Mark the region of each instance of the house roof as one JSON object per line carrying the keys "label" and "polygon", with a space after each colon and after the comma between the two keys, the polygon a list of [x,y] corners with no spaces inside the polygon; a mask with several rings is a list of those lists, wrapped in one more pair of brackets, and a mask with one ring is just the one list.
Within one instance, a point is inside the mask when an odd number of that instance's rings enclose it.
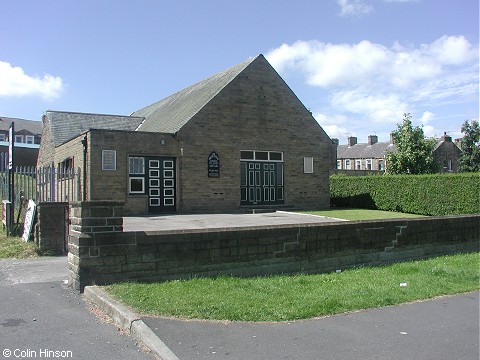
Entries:
{"label": "house roof", "polygon": [[96,114],[58,111],[52,111],[48,110],[45,115],[50,123],[52,140],[56,147],[91,129],[119,130],[134,131],[145,118],[139,117],[116,115]]}
{"label": "house roof", "polygon": [[228,84],[252,63],[259,59],[264,59],[263,55],[260,55],[255,58],[250,58],[241,63],[214,75],[144,108],[133,113],[132,116],[144,117],[145,121],[138,128],[139,131],[153,132],[176,133],[216,95]]}
{"label": "house roof", "polygon": [[6,117],[0,116],[0,131],[8,131],[10,127],[12,122],[14,122],[15,132],[18,132],[24,130],[29,132],[35,135],[41,135],[43,125],[41,121],[37,121]]}
{"label": "house roof", "polygon": [[387,151],[395,152],[396,150],[395,146],[389,142],[378,142],[372,145],[368,145],[367,143],[362,143],[356,144],[352,146],[344,145],[337,145],[337,159],[365,159],[382,158],[386,155]]}

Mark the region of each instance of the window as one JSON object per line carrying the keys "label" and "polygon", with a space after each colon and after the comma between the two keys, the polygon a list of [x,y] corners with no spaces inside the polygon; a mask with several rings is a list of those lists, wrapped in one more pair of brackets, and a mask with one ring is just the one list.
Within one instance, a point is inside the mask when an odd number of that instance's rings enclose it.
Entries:
{"label": "window", "polygon": [[129,157],[129,174],[132,175],[137,175],[139,174],[144,175],[145,173],[145,159],[142,157]]}
{"label": "window", "polygon": [[304,157],[304,173],[313,173],[313,157]]}
{"label": "window", "polygon": [[348,159],[346,160],[345,161],[345,169],[350,170],[351,168],[350,160]]}
{"label": "window", "polygon": [[1,135],[0,133],[0,141],[6,141],[6,134],[2,133]]}
{"label": "window", "polygon": [[74,166],[74,159],[72,158],[68,158],[64,160],[59,164],[59,166],[60,168],[65,170],[68,169],[72,169]]}
{"label": "window", "polygon": [[372,170],[372,159],[367,159],[366,162],[367,166],[367,170]]}
{"label": "window", "polygon": [[131,156],[128,161],[129,173],[129,194],[141,194],[145,193],[145,157],[135,157]]}
{"label": "window", "polygon": [[145,181],[144,177],[130,177],[129,180],[129,193],[134,194],[143,194],[145,191]]}
{"label": "window", "polygon": [[15,135],[15,143],[23,143],[23,135]]}
{"label": "window", "polygon": [[356,160],[355,163],[355,169],[357,170],[361,170],[361,160]]}
{"label": "window", "polygon": [[378,169],[381,171],[385,170],[384,169],[384,162],[383,160],[379,160],[378,163]]}
{"label": "window", "polygon": [[26,143],[29,144],[34,144],[35,137],[31,135],[26,135]]}
{"label": "window", "polygon": [[336,167],[337,169],[341,169],[341,160],[337,160]]}
{"label": "window", "polygon": [[282,162],[283,160],[283,152],[269,151],[259,151],[244,150],[240,151],[240,156],[241,160],[246,160],[267,161],[277,161]]}

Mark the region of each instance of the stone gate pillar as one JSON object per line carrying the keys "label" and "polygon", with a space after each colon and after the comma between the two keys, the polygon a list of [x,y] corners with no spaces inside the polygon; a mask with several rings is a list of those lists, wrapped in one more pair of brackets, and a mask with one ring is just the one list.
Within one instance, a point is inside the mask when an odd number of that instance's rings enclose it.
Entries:
{"label": "stone gate pillar", "polygon": [[79,292],[83,292],[84,287],[92,284],[95,280],[96,268],[104,265],[104,261],[97,246],[97,242],[101,238],[103,242],[110,233],[113,239],[115,235],[123,232],[123,212],[124,202],[120,201],[84,201],[70,203],[70,219],[68,249],[68,281],[69,285]]}

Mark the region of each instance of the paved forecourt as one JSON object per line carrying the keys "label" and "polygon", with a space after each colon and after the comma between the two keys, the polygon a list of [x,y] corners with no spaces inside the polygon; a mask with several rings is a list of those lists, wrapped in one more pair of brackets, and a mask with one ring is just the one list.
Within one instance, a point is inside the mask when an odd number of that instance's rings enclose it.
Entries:
{"label": "paved forecourt", "polygon": [[345,221],[345,220],[313,215],[281,211],[276,212],[240,214],[241,213],[227,214],[193,214],[171,215],[165,215],[142,217],[123,217],[123,227],[124,231],[148,231],[171,230],[187,230],[204,229],[250,227],[300,224],[315,224],[328,222]]}

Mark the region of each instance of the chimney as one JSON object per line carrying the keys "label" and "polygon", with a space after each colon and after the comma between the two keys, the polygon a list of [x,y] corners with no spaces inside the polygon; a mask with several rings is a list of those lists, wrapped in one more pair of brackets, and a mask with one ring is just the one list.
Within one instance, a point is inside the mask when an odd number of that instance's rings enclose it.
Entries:
{"label": "chimney", "polygon": [[331,139],[333,144],[337,146],[339,145],[339,139],[335,138],[333,138]]}
{"label": "chimney", "polygon": [[348,146],[350,147],[357,144],[357,137],[348,137],[347,142],[348,142]]}
{"label": "chimney", "polygon": [[394,132],[391,132],[390,135],[390,143],[393,144],[395,143],[394,138]]}
{"label": "chimney", "polygon": [[377,143],[378,141],[378,136],[374,135],[370,135],[369,137],[368,135],[368,145],[372,145]]}
{"label": "chimney", "polygon": [[441,139],[442,141],[447,142],[452,142],[452,137],[447,135],[445,131],[444,134]]}

